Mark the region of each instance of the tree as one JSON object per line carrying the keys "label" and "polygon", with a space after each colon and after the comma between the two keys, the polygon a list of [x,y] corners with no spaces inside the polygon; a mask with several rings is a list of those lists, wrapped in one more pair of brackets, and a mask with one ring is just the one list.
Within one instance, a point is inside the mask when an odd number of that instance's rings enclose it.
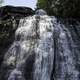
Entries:
{"label": "tree", "polygon": [[50,14],[50,12],[51,9],[50,8],[52,0],[38,0],[37,4],[37,8],[40,9],[40,8],[46,10],[44,11],[48,11],[46,12]]}
{"label": "tree", "polygon": [[62,0],[38,0],[37,6],[39,7],[37,8],[41,8],[45,10],[46,10],[49,15],[53,15],[65,17],[80,17],[80,0],[64,0],[66,1]]}
{"label": "tree", "polygon": [[80,7],[79,3],[80,5],[80,0],[64,0],[66,1],[62,0],[53,0],[52,5],[53,12],[57,15],[61,16],[61,15],[65,17],[68,16],[66,17],[71,17],[69,16],[73,17],[78,16],[80,12]]}

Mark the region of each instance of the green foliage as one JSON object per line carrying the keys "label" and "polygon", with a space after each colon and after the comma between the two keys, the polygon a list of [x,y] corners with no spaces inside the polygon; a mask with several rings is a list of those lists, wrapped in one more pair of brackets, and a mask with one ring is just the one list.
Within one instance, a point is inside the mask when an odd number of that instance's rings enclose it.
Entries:
{"label": "green foliage", "polygon": [[80,17],[80,0],[38,0],[38,4],[37,2],[38,8],[41,8],[47,11],[49,13],[47,14],[54,15],[65,17]]}
{"label": "green foliage", "polygon": [[73,16],[71,17],[75,17],[79,15],[80,11],[80,0],[64,0],[66,1],[62,0],[53,0],[52,5],[53,12],[57,15],[61,16],[59,15],[61,15],[65,17],[67,16],[68,17]]}
{"label": "green foliage", "polygon": [[46,0],[38,0],[38,1],[37,7],[40,8],[44,8],[42,9],[46,8],[47,2],[46,4]]}
{"label": "green foliage", "polygon": [[38,0],[37,5],[38,10],[40,8],[45,10],[46,11],[48,12],[46,13],[50,13],[51,8],[50,10],[51,2],[53,0]]}

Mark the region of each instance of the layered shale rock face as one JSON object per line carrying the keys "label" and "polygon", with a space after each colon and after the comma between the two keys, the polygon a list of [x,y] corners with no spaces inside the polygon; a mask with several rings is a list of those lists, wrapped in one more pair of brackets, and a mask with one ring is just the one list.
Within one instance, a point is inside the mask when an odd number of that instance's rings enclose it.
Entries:
{"label": "layered shale rock face", "polygon": [[14,41],[11,46],[5,53],[4,58],[1,65],[0,70],[0,80],[80,80],[80,33],[80,22],[74,19],[70,19],[66,20],[62,19],[59,19],[53,16],[48,16],[46,12],[42,10],[38,10],[35,15],[26,17],[20,20],[18,27],[15,32],[15,37]]}
{"label": "layered shale rock face", "polygon": [[15,29],[16,30],[17,29],[20,19],[26,17],[30,15],[33,15],[34,13],[34,12],[31,8],[25,7],[20,7],[6,6],[2,6],[4,7],[0,7],[0,64],[1,64],[4,54],[14,40]]}

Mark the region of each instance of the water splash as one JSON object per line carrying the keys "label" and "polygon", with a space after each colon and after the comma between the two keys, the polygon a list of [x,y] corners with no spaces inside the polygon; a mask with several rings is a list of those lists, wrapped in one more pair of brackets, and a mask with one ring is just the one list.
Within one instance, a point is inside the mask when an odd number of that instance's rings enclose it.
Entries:
{"label": "water splash", "polygon": [[39,38],[38,43],[37,47],[35,47],[36,58],[35,59],[35,64],[34,71],[35,69],[34,76],[34,80],[50,80],[51,74],[51,72],[53,68],[54,53],[54,46],[53,35],[54,29],[51,22],[51,18],[47,16],[40,16],[40,21],[38,27],[39,25],[39,31],[40,35],[39,33],[40,39]]}
{"label": "water splash", "polygon": [[[78,75],[79,77],[79,71],[76,69],[75,64],[76,66],[75,54],[74,49],[76,45],[74,44],[70,31],[66,28],[64,24],[59,21],[58,23],[57,18],[48,16],[45,11],[41,10],[38,10],[34,16],[30,16],[20,20],[19,26],[15,33],[15,39],[13,43],[6,54],[5,53],[3,64],[1,69],[5,69],[2,67],[5,66],[9,67],[6,73],[7,76],[5,80],[54,80],[79,80]],[[25,71],[25,66],[31,67],[25,64],[27,64],[26,61],[28,61],[29,56],[34,54],[35,52],[34,64],[33,63],[32,74],[32,78],[30,79],[26,79],[25,75],[24,77]],[[76,50],[78,54],[78,50],[76,48]],[[28,73],[27,71],[26,73]]]}

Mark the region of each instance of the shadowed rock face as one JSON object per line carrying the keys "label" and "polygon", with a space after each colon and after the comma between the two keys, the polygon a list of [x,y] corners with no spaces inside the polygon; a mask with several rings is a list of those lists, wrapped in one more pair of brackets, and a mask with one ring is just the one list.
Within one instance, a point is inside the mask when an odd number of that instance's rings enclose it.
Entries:
{"label": "shadowed rock face", "polygon": [[7,49],[14,40],[14,34],[16,29],[17,29],[19,22],[20,19],[26,17],[30,15],[33,15],[34,13],[34,12],[31,8],[27,7],[21,7],[7,6],[2,6],[4,7],[0,7],[0,65],[3,59],[4,54]]}
{"label": "shadowed rock face", "polygon": [[12,16],[17,17],[21,17],[19,18],[23,17],[28,16],[33,14],[34,12],[31,8],[27,7],[18,7],[8,6],[4,6],[0,8],[0,18],[3,19],[8,19]]}

